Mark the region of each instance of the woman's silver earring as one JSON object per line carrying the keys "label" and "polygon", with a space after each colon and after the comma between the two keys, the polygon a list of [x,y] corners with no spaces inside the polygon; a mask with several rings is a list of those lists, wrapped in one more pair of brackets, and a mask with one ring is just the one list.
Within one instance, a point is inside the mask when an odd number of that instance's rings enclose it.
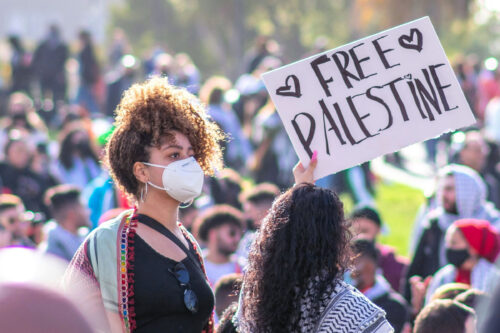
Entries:
{"label": "woman's silver earring", "polygon": [[148,184],[146,181],[145,185],[146,186],[141,189],[140,201],[143,202],[144,202],[145,197],[147,196],[148,188]]}

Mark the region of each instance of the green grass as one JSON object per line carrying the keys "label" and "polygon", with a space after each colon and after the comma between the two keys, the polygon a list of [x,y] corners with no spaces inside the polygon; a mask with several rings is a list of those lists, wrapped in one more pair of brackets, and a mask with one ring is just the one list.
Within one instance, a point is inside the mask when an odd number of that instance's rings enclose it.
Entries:
{"label": "green grass", "polygon": [[[389,230],[388,234],[379,236],[379,242],[393,246],[398,254],[408,256],[409,241],[413,226],[414,221],[418,210],[425,200],[423,193],[419,190],[414,189],[401,184],[380,182],[376,188],[376,203],[383,222],[387,225]],[[341,194],[341,199],[343,202],[347,216],[352,211],[353,203],[350,197],[345,194]]]}

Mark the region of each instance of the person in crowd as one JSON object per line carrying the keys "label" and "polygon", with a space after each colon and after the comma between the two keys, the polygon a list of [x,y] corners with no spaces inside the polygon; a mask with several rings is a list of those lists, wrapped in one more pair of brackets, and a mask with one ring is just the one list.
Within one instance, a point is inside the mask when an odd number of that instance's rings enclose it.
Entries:
{"label": "person in crowd", "polygon": [[94,117],[99,114],[100,109],[94,93],[94,86],[97,82],[99,80],[100,72],[99,66],[96,58],[90,33],[87,31],[82,31],[79,33],[80,51],[78,55],[79,65],[80,82],[76,98],[76,103],[84,107]]}
{"label": "person in crowd", "polygon": [[62,138],[60,146],[58,170],[60,179],[62,183],[75,185],[83,189],[90,182],[101,174],[101,170],[98,157],[91,143],[88,133],[82,129],[73,129],[67,133]]}
{"label": "person in crowd", "polygon": [[205,110],[196,98],[185,90],[172,87],[165,78],[153,78],[143,83],[134,85],[125,93],[117,110],[116,127],[107,144],[105,159],[115,183],[134,200],[136,207],[101,225],[89,235],[72,260],[65,277],[66,284],[74,288],[85,282],[73,279],[77,272],[84,272],[90,281],[100,287],[100,294],[113,332],[131,331],[136,332],[213,332],[213,320],[214,296],[205,275],[202,254],[195,240],[178,221],[178,210],[181,203],[190,202],[201,193],[205,173],[210,174],[221,167],[222,155],[218,142],[224,138],[216,124],[208,120]]}
{"label": "person in crowd", "polygon": [[63,101],[66,97],[66,87],[65,64],[68,57],[68,48],[61,38],[59,28],[55,25],[50,25],[47,37],[36,49],[33,56],[33,66],[35,74],[39,81],[43,98],[50,98],[53,105],[57,105],[57,101]]}
{"label": "person in crowd", "polygon": [[485,111],[485,115],[484,132],[486,137],[500,145],[500,95],[491,99],[488,104]]}
{"label": "person in crowd", "polygon": [[106,75],[104,79],[106,83],[106,98],[105,117],[113,117],[116,108],[120,101],[122,94],[135,82],[139,67],[139,59],[129,54],[122,57],[120,62],[113,67]]}
{"label": "person in crowd", "polygon": [[235,254],[242,234],[243,226],[243,216],[240,211],[228,205],[217,205],[208,209],[201,214],[195,222],[194,233],[201,242],[206,245],[206,250],[204,254],[205,267],[207,276],[211,286],[215,286],[215,284],[222,276],[233,273],[241,273],[241,268],[238,263]]}
{"label": "person in crowd", "polygon": [[109,49],[108,58],[108,65],[112,68],[120,64],[123,56],[131,52],[131,47],[126,34],[123,29],[119,28],[114,28],[113,33],[113,38]]}
{"label": "person in crowd", "polygon": [[245,58],[245,62],[247,65],[246,73],[251,73],[257,68],[266,57],[273,55],[277,55],[279,52],[279,45],[273,40],[268,36],[261,35],[256,38],[253,48],[246,53]]}
{"label": "person in crowd", "polygon": [[227,204],[236,208],[237,209],[242,209],[241,203],[238,198],[241,193],[242,189],[242,178],[240,174],[232,169],[226,168],[217,173],[217,177],[209,179],[209,188],[210,196],[214,204]]}
{"label": "person in crowd", "polygon": [[49,185],[37,174],[30,169],[30,162],[33,156],[33,148],[24,136],[15,137],[13,134],[5,146],[5,153],[6,159],[0,163],[0,178],[2,181],[2,193],[10,193],[19,196],[27,209],[31,211],[49,213],[43,201],[43,194]]}
{"label": "person in crowd", "polygon": [[83,191],[83,196],[90,211],[91,228],[94,229],[98,226],[98,223],[104,213],[112,209],[125,208],[131,208],[126,196],[117,188],[110,175],[105,170],[103,173],[89,183]]}
{"label": "person in crowd", "polygon": [[[288,170],[292,169],[297,157],[295,153],[277,112],[273,102],[266,96],[265,103],[261,108],[259,104],[255,104],[256,108],[252,107],[253,102],[249,101],[245,103],[245,116],[243,120],[243,125],[244,133],[248,132],[251,141],[256,148],[253,155],[247,162],[247,167],[257,183],[268,182],[275,183],[278,187],[283,189],[287,188],[293,184],[293,178]],[[257,71],[266,71],[274,69],[277,64],[274,59],[265,59]],[[245,127],[251,128],[246,130]]]}
{"label": "person in crowd", "polygon": [[475,115],[477,111],[475,109],[477,105],[477,87],[478,89],[477,80],[477,74],[474,68],[475,63],[475,59],[460,57],[455,63],[453,67],[465,96],[468,103],[471,107]]}
{"label": "person in crowd", "polygon": [[377,242],[377,237],[380,233],[382,226],[382,222],[378,213],[375,209],[368,207],[363,207],[355,210],[351,215],[351,221],[354,235],[358,237],[370,240],[374,243],[379,254],[378,265],[382,271],[383,276],[390,284],[393,290],[400,292],[401,288],[401,282],[408,265],[408,260],[401,256],[396,255],[394,248],[384,244]]}
{"label": "person in crowd", "polygon": [[174,75],[174,66],[175,66],[173,57],[169,53],[162,52],[154,56],[154,67],[152,75],[157,76],[167,77],[170,84],[174,84],[175,80]]}
{"label": "person in crowd", "polygon": [[[0,135],[0,146],[2,151],[8,139],[13,133],[18,132],[25,137],[25,138],[30,144],[34,145],[48,141],[48,130],[44,122],[36,112],[34,108],[32,99],[26,94],[19,92],[11,93],[8,99],[6,116],[2,119]],[[3,152],[0,156],[4,157]]]}
{"label": "person in crowd", "polygon": [[280,67],[282,64],[281,60],[273,56],[269,56],[262,59],[257,68],[250,73],[246,73],[240,76],[235,82],[234,87],[239,93],[240,97],[233,106],[234,109],[240,120],[244,135],[247,137],[251,137],[252,125],[252,121],[258,110],[266,104],[268,100],[268,95],[260,75],[268,71]]}
{"label": "person in crowd", "polygon": [[201,89],[200,94],[200,98],[208,107],[209,114],[216,123],[220,126],[222,130],[230,136],[230,140],[227,143],[226,150],[224,155],[225,163],[228,167],[238,170],[242,170],[245,165],[247,160],[252,154],[252,147],[249,141],[243,133],[239,119],[231,107],[225,100],[225,95],[231,88],[231,83],[227,78],[215,76],[207,80]]}
{"label": "person in crowd", "polygon": [[493,203],[496,207],[500,207],[500,183],[494,175],[486,171],[486,166],[487,158],[489,154],[489,147],[482,135],[477,131],[470,131],[465,133],[465,137],[459,146],[457,154],[458,159],[457,163],[467,166],[471,168],[481,175],[487,187],[487,200]]}
{"label": "person in crowd", "polygon": [[246,265],[250,248],[256,236],[257,229],[259,229],[264,218],[268,213],[274,200],[280,193],[279,189],[276,185],[269,183],[261,183],[244,192],[240,197],[240,202],[242,202],[245,220],[247,229],[240,242],[237,252],[240,264],[244,268]]}
{"label": "person in crowd", "polygon": [[174,58],[174,84],[177,86],[186,88],[190,93],[197,95],[199,91],[200,87],[200,74],[198,69],[192,60],[190,56],[186,53],[177,53]]}
{"label": "person in crowd", "polygon": [[10,92],[16,92],[21,91],[28,94],[31,92],[30,85],[32,72],[31,67],[31,63],[32,57],[30,53],[26,51],[23,45],[19,36],[15,35],[11,35],[8,39],[12,50],[12,53],[10,61],[11,69],[11,83]]}
{"label": "person in crowd", "polygon": [[214,288],[215,300],[215,313],[217,318],[221,318],[226,309],[230,307],[232,303],[238,302],[238,297],[241,289],[242,279],[243,278],[242,274],[236,273],[226,275],[222,276],[216,283]]}
{"label": "person in crowd", "polygon": [[500,252],[499,235],[497,231],[493,229],[488,221],[473,219],[461,219],[453,223],[447,230],[445,243],[447,260],[449,264],[443,267],[435,273],[429,286],[427,292],[427,300],[431,297],[437,288],[447,283],[456,282],[466,284],[481,291],[487,292],[491,292],[500,278],[500,270],[493,265]]}
{"label": "person in crowd", "polygon": [[7,232],[2,232],[3,247],[12,245],[33,248],[34,244],[27,236],[29,226],[25,216],[26,212],[24,205],[20,198],[14,195],[8,194],[0,194],[0,229]]}
{"label": "person in crowd", "polygon": [[343,281],[342,276],[347,267],[350,255],[349,245],[350,233],[344,215],[342,203],[336,194],[330,190],[313,186],[313,172],[317,162],[316,151],[307,170],[300,163],[294,170],[296,185],[277,198],[262,224],[259,232],[250,252],[248,269],[245,274],[240,299],[240,307],[236,316],[239,330],[243,332],[273,332],[277,331],[300,332],[393,332],[392,328],[385,318],[385,313],[357,290]]}
{"label": "person in crowd", "polygon": [[276,184],[281,188],[287,188],[293,184],[293,176],[292,178],[289,171],[293,166],[296,161],[296,155],[294,151],[289,138],[283,126],[279,116],[271,99],[268,99],[266,104],[255,113],[251,118],[252,126],[251,140],[257,148],[254,152],[254,154],[248,162],[247,166],[252,173],[256,182],[272,182]]}
{"label": "person in crowd", "polygon": [[379,258],[379,253],[372,240],[358,238],[353,242],[354,268],[351,274],[354,286],[364,294],[370,300],[385,311],[387,320],[393,327],[396,333],[403,332],[404,325],[409,327],[410,314],[409,306],[402,296],[393,290],[387,280],[381,274],[377,273]]}
{"label": "person in crowd", "polygon": [[87,232],[90,225],[88,211],[81,202],[80,195],[80,190],[74,186],[65,184],[53,187],[47,190],[45,197],[46,202],[50,209],[53,220],[47,223],[44,228],[46,236],[46,243],[40,246],[46,253],[50,253],[70,262],[83,240],[85,235],[81,228],[85,227]]}
{"label": "person in crowd", "polygon": [[[416,238],[418,239],[415,254],[409,266],[406,277],[407,281],[414,276],[418,276],[424,279],[432,275],[440,268],[448,264],[445,253],[444,238],[446,230],[456,220],[467,218],[486,219],[494,226],[498,228],[500,214],[486,199],[486,187],[479,174],[467,167],[453,164],[440,169],[437,194],[437,207],[428,213],[422,221],[423,230]],[[411,300],[410,289],[410,283],[407,282],[404,295],[407,300]],[[414,283],[420,282],[416,279],[413,279]]]}
{"label": "person in crowd", "polygon": [[[99,223],[98,223],[104,213],[116,208],[131,208],[126,196],[121,192],[114,182],[105,164],[102,166],[101,174],[91,181],[83,190],[82,195],[90,211],[90,218],[92,229],[95,229]],[[112,128],[98,137],[97,142],[101,157],[104,153],[104,147],[113,131]]]}
{"label": "person in crowd", "polygon": [[416,319],[413,333],[476,333],[475,313],[474,310],[458,302],[451,300],[436,300],[426,306],[419,314]]}
{"label": "person in crowd", "polygon": [[496,70],[492,71],[485,68],[478,75],[477,104],[475,108],[476,115],[482,123],[485,116],[485,110],[490,100],[500,95],[500,72]]}

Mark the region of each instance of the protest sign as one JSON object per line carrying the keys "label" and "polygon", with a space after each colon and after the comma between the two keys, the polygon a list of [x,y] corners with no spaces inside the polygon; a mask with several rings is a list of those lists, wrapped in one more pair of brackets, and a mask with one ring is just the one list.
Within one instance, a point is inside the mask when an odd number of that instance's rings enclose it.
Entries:
{"label": "protest sign", "polygon": [[387,153],[399,150],[407,145],[435,137],[444,132],[471,125],[475,120],[429,18],[419,19],[263,74],[263,81],[277,109],[296,152],[303,164],[307,166],[314,150],[318,151],[318,166],[315,172],[315,179],[356,165]]}

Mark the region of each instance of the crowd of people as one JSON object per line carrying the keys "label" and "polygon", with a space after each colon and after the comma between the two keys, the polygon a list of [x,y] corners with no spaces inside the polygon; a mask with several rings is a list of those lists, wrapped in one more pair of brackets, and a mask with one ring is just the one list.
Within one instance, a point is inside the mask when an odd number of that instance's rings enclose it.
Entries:
{"label": "crowd of people", "polygon": [[[8,38],[12,49],[10,85],[3,87],[0,109],[1,118],[0,139],[0,254],[18,246],[59,258],[67,268],[60,282],[63,290],[88,290],[80,306],[93,309],[79,314],[51,292],[0,280],[0,302],[7,304],[17,297],[43,303],[44,298],[66,308],[80,325],[74,332],[325,332],[499,332],[500,290],[500,127],[500,71],[485,70],[473,56],[455,61],[455,70],[478,124],[425,142],[427,163],[436,175],[436,188],[415,218],[413,233],[407,235],[411,248],[408,258],[378,240],[385,224],[375,204],[376,185],[369,162],[314,182],[313,172],[318,160],[315,152],[307,169],[300,164],[259,75],[285,63],[277,42],[261,36],[246,57],[246,71],[233,83],[223,76],[203,77],[188,55],[158,47],[143,60],[135,57],[123,31],[116,29],[106,62],[98,57],[89,32],[78,33],[79,52],[72,55],[57,26],[50,26],[46,38],[32,51],[25,49],[18,35]],[[48,313],[38,319],[48,325],[67,325],[68,318]],[[350,193],[356,206],[352,212],[345,212],[338,193]],[[405,169],[403,157],[396,153],[385,158],[397,167]],[[0,317],[6,322],[16,317],[0,309]]]}

